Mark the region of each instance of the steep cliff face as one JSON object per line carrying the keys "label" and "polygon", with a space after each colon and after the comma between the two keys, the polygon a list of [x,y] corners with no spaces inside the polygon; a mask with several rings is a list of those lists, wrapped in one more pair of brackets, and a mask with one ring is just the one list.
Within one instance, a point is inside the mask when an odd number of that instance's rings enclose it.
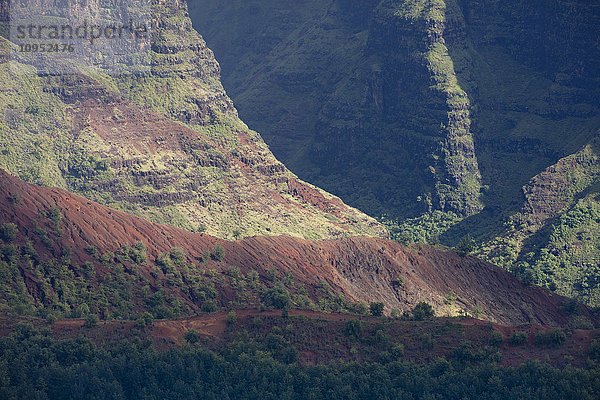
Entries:
{"label": "steep cliff face", "polygon": [[596,264],[598,260],[595,215],[598,178],[596,137],[600,131],[599,86],[600,75],[597,65],[600,55],[597,43],[599,35],[600,7],[592,2],[534,1],[523,2],[460,1],[448,3],[449,28],[446,35],[448,48],[456,66],[459,80],[470,96],[475,109],[473,130],[478,142],[478,157],[484,181],[489,187],[485,201],[489,211],[457,227],[460,232],[467,230],[478,232],[483,242],[479,255],[511,269],[528,279],[570,296],[579,296],[590,304],[599,304]]}
{"label": "steep cliff face", "polygon": [[[597,189],[594,140],[600,130],[600,47],[600,5],[593,1],[489,0],[334,1],[272,4],[260,1],[220,3],[210,0],[194,0],[191,17],[223,61],[224,81],[250,125],[260,126],[272,148],[297,171],[377,216],[383,212],[402,221],[395,227],[404,241],[438,239],[453,246],[468,232],[481,244],[480,255],[552,288],[569,295],[582,295],[588,301],[598,305],[593,265],[597,265],[594,209]],[[479,185],[482,189],[483,211],[478,200]],[[336,166],[327,165],[328,157],[335,157]],[[559,273],[557,265],[569,265]]]}
{"label": "steep cliff face", "polygon": [[[90,198],[158,222],[167,223],[188,229],[201,229],[223,237],[246,236],[257,234],[287,234],[310,238],[325,238],[351,234],[386,236],[386,230],[375,221],[332,196],[299,180],[274,157],[259,135],[239,120],[235,109],[220,83],[220,69],[211,51],[197,32],[192,29],[185,1],[157,1],[152,2],[153,30],[151,73],[139,75],[129,74],[108,75],[92,70],[71,75],[38,76],[33,68],[29,74],[12,74],[6,63],[0,66],[4,84],[0,98],[4,118],[0,124],[0,166],[31,182],[65,188]],[[24,71],[31,67],[20,65]]]}
{"label": "steep cliff face", "polygon": [[422,136],[421,142],[428,144],[425,148],[410,152],[421,158],[424,168],[416,165],[430,173],[434,189],[431,193],[434,208],[444,211],[452,211],[462,217],[477,213],[483,208],[479,200],[481,181],[470,128],[470,104],[467,95],[459,85],[444,39],[446,27],[446,5],[440,1],[423,5],[391,1],[382,3],[378,8],[372,23],[367,50],[375,58],[381,60],[383,78],[381,84],[383,95],[383,113],[397,120],[407,128]]}
{"label": "steep cliff face", "polygon": [[[307,3],[299,6],[286,2],[259,1],[222,3],[208,0],[192,2],[192,16],[223,62],[225,81],[245,119],[263,132],[275,153],[302,177],[306,177],[374,215],[390,214],[399,218],[414,217],[437,209],[466,217],[482,209],[479,199],[480,178],[470,130],[468,98],[457,83],[451,61],[444,46],[445,17],[442,3],[405,5],[401,2],[336,1]],[[221,29],[229,20],[237,22]]]}

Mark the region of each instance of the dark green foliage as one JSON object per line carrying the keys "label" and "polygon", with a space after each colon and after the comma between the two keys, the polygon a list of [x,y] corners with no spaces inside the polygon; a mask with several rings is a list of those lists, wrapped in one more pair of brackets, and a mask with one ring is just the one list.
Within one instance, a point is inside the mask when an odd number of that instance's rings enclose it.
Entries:
{"label": "dark green foliage", "polygon": [[[10,362],[0,362],[0,397],[8,399],[50,398],[55,399],[93,398],[102,399],[118,398],[129,399],[140,398],[140,394],[149,399],[197,399],[199,394],[208,399],[281,399],[285,398],[300,399],[310,398],[333,399],[466,399],[523,399],[532,400],[563,399],[594,400],[600,390],[600,370],[584,370],[571,367],[559,369],[533,361],[514,368],[505,368],[492,364],[470,365],[466,359],[478,359],[465,342],[454,353],[452,362],[440,358],[428,365],[398,361],[394,351],[380,353],[379,362],[360,364],[301,365],[294,363],[299,353],[281,333],[269,333],[263,344],[242,338],[228,344],[222,352],[216,353],[193,346],[186,346],[166,352],[158,352],[146,341],[123,342],[104,348],[98,348],[85,338],[58,341],[26,324],[20,324],[12,334],[0,339],[0,360]],[[197,342],[198,334],[188,330],[185,336],[188,342]]]}
{"label": "dark green foliage", "polygon": [[488,345],[494,347],[498,347],[502,344],[503,340],[503,335],[499,332],[495,330],[491,333],[491,334],[488,340]]}
{"label": "dark green foliage", "polygon": [[212,313],[217,311],[218,309],[217,303],[212,299],[207,299],[209,300],[204,301],[201,307],[201,309],[203,312]]}
{"label": "dark green foliage", "polygon": [[236,323],[237,319],[237,315],[235,311],[232,311],[228,313],[226,317],[226,322],[228,325],[232,325]]}
{"label": "dark green foliage", "polygon": [[391,355],[397,359],[399,359],[404,356],[405,350],[404,345],[400,343],[395,345],[394,345],[391,350]]}
{"label": "dark green foliage", "polygon": [[579,313],[580,309],[580,303],[574,298],[568,298],[566,299],[565,299],[562,305],[562,309],[566,312],[570,314],[575,315]]}
{"label": "dark green foliage", "polygon": [[214,249],[212,254],[212,258],[217,261],[223,261],[225,256],[225,252],[224,248],[220,245],[216,245]]}
{"label": "dark green foliage", "polygon": [[52,225],[57,232],[60,232],[63,215],[61,210],[57,206],[53,206],[45,212],[45,216],[49,219]]}
{"label": "dark green foliage", "polygon": [[14,205],[18,205],[22,199],[22,195],[16,193],[12,193],[8,196],[7,200],[10,201],[8,202]]}
{"label": "dark green foliage", "polygon": [[465,255],[470,253],[473,252],[474,248],[475,247],[474,242],[469,233],[466,236],[462,238],[456,246],[455,248],[458,253],[462,255]]}
{"label": "dark green foliage", "polygon": [[472,344],[468,341],[462,341],[457,348],[452,349],[452,357],[456,360],[460,362],[469,362],[473,361],[474,357],[473,349],[472,348]]}
{"label": "dark green foliage", "polygon": [[596,339],[591,342],[590,347],[590,358],[593,360],[599,360],[600,362],[600,339]]}
{"label": "dark green foliage", "polygon": [[346,322],[343,330],[343,334],[350,337],[357,339],[359,339],[361,335],[362,331],[362,322],[359,320],[355,319],[351,319]]}
{"label": "dark green foliage", "polygon": [[92,245],[85,247],[85,250],[88,254],[97,259],[99,258],[100,254],[99,250],[94,246],[90,246]]}
{"label": "dark green foliage", "polygon": [[520,331],[516,331],[511,335],[510,340],[512,345],[515,346],[521,346],[526,344],[527,342],[528,336],[526,332]]}
{"label": "dark green foliage", "polygon": [[13,240],[16,236],[18,232],[18,230],[16,224],[12,223],[3,223],[0,227],[0,238],[6,242],[9,242]]}
{"label": "dark green foliage", "polygon": [[143,329],[148,327],[152,325],[153,320],[153,316],[149,312],[145,312],[139,316],[138,317],[136,321],[136,326]]}
{"label": "dark green foliage", "polygon": [[278,283],[266,292],[264,297],[264,301],[266,305],[271,306],[278,309],[283,309],[290,306],[290,295],[288,291],[283,284]]}
{"label": "dark green foliage", "polygon": [[540,331],[536,333],[535,338],[535,344],[540,347],[547,346],[558,347],[564,344],[566,340],[566,333],[561,329],[553,329],[549,331]]}
{"label": "dark green foliage", "polygon": [[376,316],[382,316],[383,314],[384,308],[384,304],[381,302],[372,302],[374,303],[370,303],[369,308],[371,315]]}
{"label": "dark green foliage", "polygon": [[575,316],[572,323],[573,329],[577,329],[590,330],[594,329],[594,327],[590,320],[583,316]]}
{"label": "dark green foliage", "polygon": [[91,328],[95,326],[99,321],[99,317],[95,314],[88,314],[85,319],[85,327],[87,328]]}
{"label": "dark green foliage", "polygon": [[552,329],[548,334],[550,346],[559,346],[563,345],[566,340],[566,333],[561,329]]}
{"label": "dark green foliage", "polygon": [[176,248],[172,248],[170,252],[170,256],[174,263],[179,266],[183,266],[185,264],[186,260],[186,254],[185,250],[181,248],[175,247]]}
{"label": "dark green foliage", "polygon": [[147,263],[146,246],[142,241],[138,241],[132,246],[126,248],[127,254],[132,261],[136,264],[141,265]]}
{"label": "dark green foliage", "polygon": [[412,311],[413,320],[420,321],[427,319],[433,318],[434,314],[434,312],[433,308],[429,303],[425,302],[421,302],[416,305]]}
{"label": "dark green foliage", "polygon": [[199,333],[194,329],[190,329],[185,333],[184,338],[184,340],[193,345],[199,341]]}

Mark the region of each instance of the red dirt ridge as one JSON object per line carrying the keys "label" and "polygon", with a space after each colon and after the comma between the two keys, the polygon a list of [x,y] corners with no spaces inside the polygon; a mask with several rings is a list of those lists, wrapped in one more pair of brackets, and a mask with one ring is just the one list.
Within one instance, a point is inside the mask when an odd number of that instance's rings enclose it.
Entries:
{"label": "red dirt ridge", "polygon": [[[203,253],[219,244],[225,248],[225,260],[214,267],[223,270],[235,265],[244,273],[252,269],[257,270],[262,278],[274,267],[281,274],[291,271],[297,283],[304,284],[313,300],[322,280],[327,282],[335,293],[341,293],[352,300],[370,302],[380,301],[385,304],[387,313],[394,308],[401,311],[410,310],[420,301],[427,301],[433,305],[439,316],[461,309],[471,312],[475,309],[481,310],[481,316],[497,323],[512,325],[535,323],[543,325],[566,326],[571,317],[561,309],[565,298],[539,287],[525,285],[509,273],[493,265],[470,256],[462,257],[451,250],[416,245],[408,247],[389,240],[365,237],[355,237],[324,241],[312,241],[289,237],[254,237],[238,241],[228,241],[155,223],[106,207],[60,189],[40,187],[26,183],[0,170],[0,223],[11,222],[17,224],[19,230],[15,242],[22,245],[28,237],[33,237],[34,225],[40,221],[40,213],[56,205],[63,212],[62,233],[55,246],[69,246],[72,250],[71,262],[79,264],[92,260],[85,250],[86,246],[96,246],[100,252],[115,251],[121,246],[141,241],[147,246],[148,260],[153,260],[162,252],[168,252],[174,247],[184,248],[190,258],[201,258]],[[28,290],[36,297],[35,275],[25,270],[22,275],[29,277]],[[581,313],[596,324],[599,319],[596,312],[582,305]],[[150,265],[139,269],[138,273],[150,280]],[[40,244],[35,242],[36,250],[42,255],[49,252]],[[193,300],[180,293],[185,304],[192,304]],[[21,198],[19,203],[8,201],[16,196]],[[451,294],[455,294],[456,300],[450,300]]]}

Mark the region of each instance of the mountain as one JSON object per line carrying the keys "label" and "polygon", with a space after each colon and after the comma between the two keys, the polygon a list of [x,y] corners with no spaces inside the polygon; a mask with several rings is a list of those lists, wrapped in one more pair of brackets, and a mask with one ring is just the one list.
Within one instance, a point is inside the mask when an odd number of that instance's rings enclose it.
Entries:
{"label": "mountain", "polygon": [[[48,75],[17,61],[0,63],[0,78],[3,83],[0,100],[3,117],[0,123],[0,167],[12,172],[29,182],[63,188],[102,203],[157,222],[166,223],[186,229],[205,231],[223,237],[287,234],[312,239],[328,238],[359,234],[386,237],[388,232],[381,224],[355,209],[347,206],[338,198],[300,180],[275,158],[258,133],[251,130],[238,118],[237,112],[221,85],[219,65],[199,34],[192,28],[185,1],[156,1],[152,2],[153,33],[150,72],[146,74],[108,73],[100,68],[89,68],[82,64],[74,74]],[[100,6],[93,0],[84,6],[67,9],[77,18]],[[117,8],[113,12],[126,16],[130,9]],[[52,7],[53,2],[39,1],[39,7]],[[0,38],[5,49],[11,44]]]}
{"label": "mountain", "polygon": [[504,270],[470,256],[461,256],[449,250],[425,246],[402,246],[397,242],[378,238],[358,237],[321,241],[310,241],[289,236],[248,238],[234,242],[155,223],[104,206],[57,188],[47,188],[29,184],[5,172],[0,172],[0,215],[2,239],[0,267],[3,280],[0,287],[3,310],[28,315],[75,317],[93,313],[104,318],[132,318],[146,311],[159,318],[193,315],[202,310],[211,311],[218,307],[279,306],[288,301],[292,307],[325,311],[358,311],[367,309],[359,303],[383,302],[387,311],[410,311],[417,303],[425,301],[433,305],[438,315],[474,314],[504,324],[534,323],[563,326],[572,323],[578,308],[581,316],[596,324],[599,318],[597,312],[541,288],[523,283]]}
{"label": "mountain", "polygon": [[478,242],[478,255],[561,293],[580,298],[590,304],[600,305],[596,249],[600,243],[595,233],[598,188],[596,138],[600,132],[600,51],[597,44],[600,33],[600,5],[590,0],[566,1],[427,0],[407,1],[334,0],[321,2],[192,0],[190,7],[192,20],[222,63],[224,84],[248,125],[259,130],[276,155],[295,173],[389,224],[395,237],[407,242],[441,242],[452,246],[469,233]]}

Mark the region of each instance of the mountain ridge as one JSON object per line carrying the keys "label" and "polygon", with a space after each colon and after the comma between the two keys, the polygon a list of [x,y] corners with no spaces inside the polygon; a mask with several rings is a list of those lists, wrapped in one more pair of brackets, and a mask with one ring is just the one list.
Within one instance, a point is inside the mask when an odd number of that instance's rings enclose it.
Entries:
{"label": "mountain ridge", "polygon": [[[469,256],[461,256],[447,249],[437,249],[425,246],[405,247],[396,242],[378,238],[356,237],[316,242],[290,237],[254,237],[232,242],[202,234],[184,231],[167,225],[159,225],[106,207],[56,188],[46,188],[28,184],[5,172],[0,172],[0,197],[7,199],[0,206],[0,220],[16,224],[17,234],[4,245],[2,265],[9,280],[2,284],[4,310],[22,310],[43,315],[61,310],[66,315],[75,315],[82,308],[103,316],[128,317],[149,309],[158,317],[172,316],[174,303],[180,315],[199,312],[207,303],[222,306],[261,304],[278,291],[290,292],[291,306],[335,311],[339,307],[354,307],[355,302],[383,302],[388,310],[408,311],[419,302],[426,301],[434,305],[439,315],[473,312],[495,321],[515,325],[525,322],[564,326],[573,318],[563,309],[566,299],[541,288],[525,285],[502,269]],[[596,323],[599,317],[589,308],[581,306],[581,315]]]}

